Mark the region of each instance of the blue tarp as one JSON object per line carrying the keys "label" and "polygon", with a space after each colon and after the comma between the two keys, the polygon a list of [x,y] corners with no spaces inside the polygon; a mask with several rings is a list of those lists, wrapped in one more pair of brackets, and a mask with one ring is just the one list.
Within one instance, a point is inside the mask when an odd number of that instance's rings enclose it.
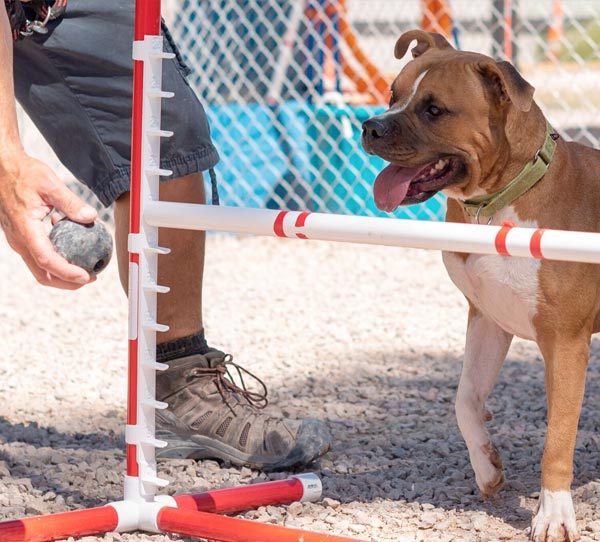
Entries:
{"label": "blue tarp", "polygon": [[[305,103],[287,102],[274,107],[256,103],[208,106],[207,110],[213,138],[221,156],[221,161],[217,168],[219,174],[221,199],[224,204],[262,205],[271,208],[283,207],[274,197],[283,200],[285,208],[362,215],[389,216],[375,207],[372,195],[372,186],[377,173],[387,165],[382,159],[368,155],[360,145],[361,125],[364,120],[383,111],[383,107],[359,107],[327,105],[309,106]],[[400,218],[443,219],[445,211],[445,198],[438,196],[423,204],[400,208],[393,215]]]}

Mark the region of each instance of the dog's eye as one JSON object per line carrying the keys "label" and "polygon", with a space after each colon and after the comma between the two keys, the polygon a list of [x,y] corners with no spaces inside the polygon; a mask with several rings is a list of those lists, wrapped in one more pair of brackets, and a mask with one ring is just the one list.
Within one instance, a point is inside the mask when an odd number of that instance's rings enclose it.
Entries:
{"label": "dog's eye", "polygon": [[427,115],[431,117],[439,117],[443,112],[441,108],[433,104],[431,106],[430,104],[426,110]]}

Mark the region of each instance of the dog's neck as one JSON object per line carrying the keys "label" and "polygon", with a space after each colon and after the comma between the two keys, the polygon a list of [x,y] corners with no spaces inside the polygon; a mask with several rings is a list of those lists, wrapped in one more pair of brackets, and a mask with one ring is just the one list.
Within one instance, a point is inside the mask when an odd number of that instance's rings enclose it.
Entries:
{"label": "dog's neck", "polygon": [[526,113],[519,111],[513,106],[508,109],[505,124],[505,142],[506,152],[499,153],[499,159],[494,163],[487,179],[481,185],[489,195],[502,189],[512,181],[534,157],[543,144],[546,137],[546,130],[547,122],[540,108],[533,102],[530,110]]}
{"label": "dog's neck", "polygon": [[[543,179],[553,159],[558,135],[542,115],[536,105],[529,123],[523,123],[521,118],[519,127],[532,127],[522,131],[513,132],[507,118],[502,125],[507,127],[502,139],[507,142],[507,148],[517,149],[512,153],[500,153],[500,156],[505,156],[506,160],[497,160],[493,167],[497,172],[495,183],[492,175],[486,176],[487,186],[484,193],[462,201],[462,205],[465,212],[480,224],[480,220],[490,222],[496,213],[517,200]],[[537,145],[539,130],[537,124],[541,118],[543,125],[543,141]],[[519,135],[521,139],[509,139],[511,132]],[[524,140],[523,134],[536,134]],[[532,143],[536,146],[531,148]]]}

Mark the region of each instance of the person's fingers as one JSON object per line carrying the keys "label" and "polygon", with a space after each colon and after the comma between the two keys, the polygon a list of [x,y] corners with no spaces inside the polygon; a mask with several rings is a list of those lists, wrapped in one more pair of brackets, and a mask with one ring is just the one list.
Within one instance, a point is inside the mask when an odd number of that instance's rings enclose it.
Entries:
{"label": "person's fingers", "polygon": [[[88,282],[74,282],[70,280],[64,280],[52,275],[52,274],[38,265],[33,257],[28,250],[20,246],[9,243],[14,250],[19,254],[37,282],[43,285],[68,290],[75,290],[80,288],[86,284],[95,281],[97,277],[92,277]],[[77,270],[81,271],[78,267],[67,264]]]}
{"label": "person's fingers", "polygon": [[92,222],[97,219],[97,212],[94,207],[86,203],[65,186],[62,182],[56,182],[52,187],[47,194],[48,202],[70,219],[74,221],[86,224]]}
{"label": "person's fingers", "polygon": [[53,212],[51,215],[51,223],[53,226],[61,220],[62,220],[63,216],[59,213],[57,212]]}
{"label": "person's fingers", "polygon": [[80,286],[89,283],[91,277],[86,271],[79,267],[69,263],[61,256],[56,252],[52,244],[46,235],[42,234],[30,238],[27,243],[28,250],[31,257],[36,266],[46,272],[54,278]]}
{"label": "person's fingers", "polygon": [[[6,237],[10,245],[23,259],[37,281],[42,284],[59,288],[75,289],[92,281],[90,275],[83,269],[67,262],[54,248],[48,237],[48,233],[44,223],[45,218],[55,209],[74,221],[85,224],[93,222],[97,217],[97,210],[77,196],[57,177],[53,171],[40,161],[26,157],[18,164],[17,170],[7,170],[8,180],[4,185],[0,185],[0,203],[0,217]],[[56,216],[51,216],[52,224],[57,221]]]}
{"label": "person's fingers", "polygon": [[76,290],[84,286],[86,284],[81,284],[65,281],[52,276],[46,271],[38,267],[30,256],[26,255],[21,257],[38,283],[42,285],[67,290]]}

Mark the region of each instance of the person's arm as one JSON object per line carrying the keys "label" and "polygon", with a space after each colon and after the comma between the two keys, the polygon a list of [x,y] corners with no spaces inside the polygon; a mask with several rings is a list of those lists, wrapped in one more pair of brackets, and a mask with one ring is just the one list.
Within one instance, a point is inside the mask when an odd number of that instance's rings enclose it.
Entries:
{"label": "person's arm", "polygon": [[18,130],[13,79],[13,38],[5,7],[0,5],[0,225],[10,246],[20,255],[36,279],[42,284],[65,289],[76,289],[92,280],[88,273],[76,266],[70,264],[55,252],[47,236],[46,226],[42,222],[55,208],[71,219],[83,223],[90,223],[96,219],[97,213],[93,207],[86,204],[67,188],[48,166],[28,155],[23,149]]}

